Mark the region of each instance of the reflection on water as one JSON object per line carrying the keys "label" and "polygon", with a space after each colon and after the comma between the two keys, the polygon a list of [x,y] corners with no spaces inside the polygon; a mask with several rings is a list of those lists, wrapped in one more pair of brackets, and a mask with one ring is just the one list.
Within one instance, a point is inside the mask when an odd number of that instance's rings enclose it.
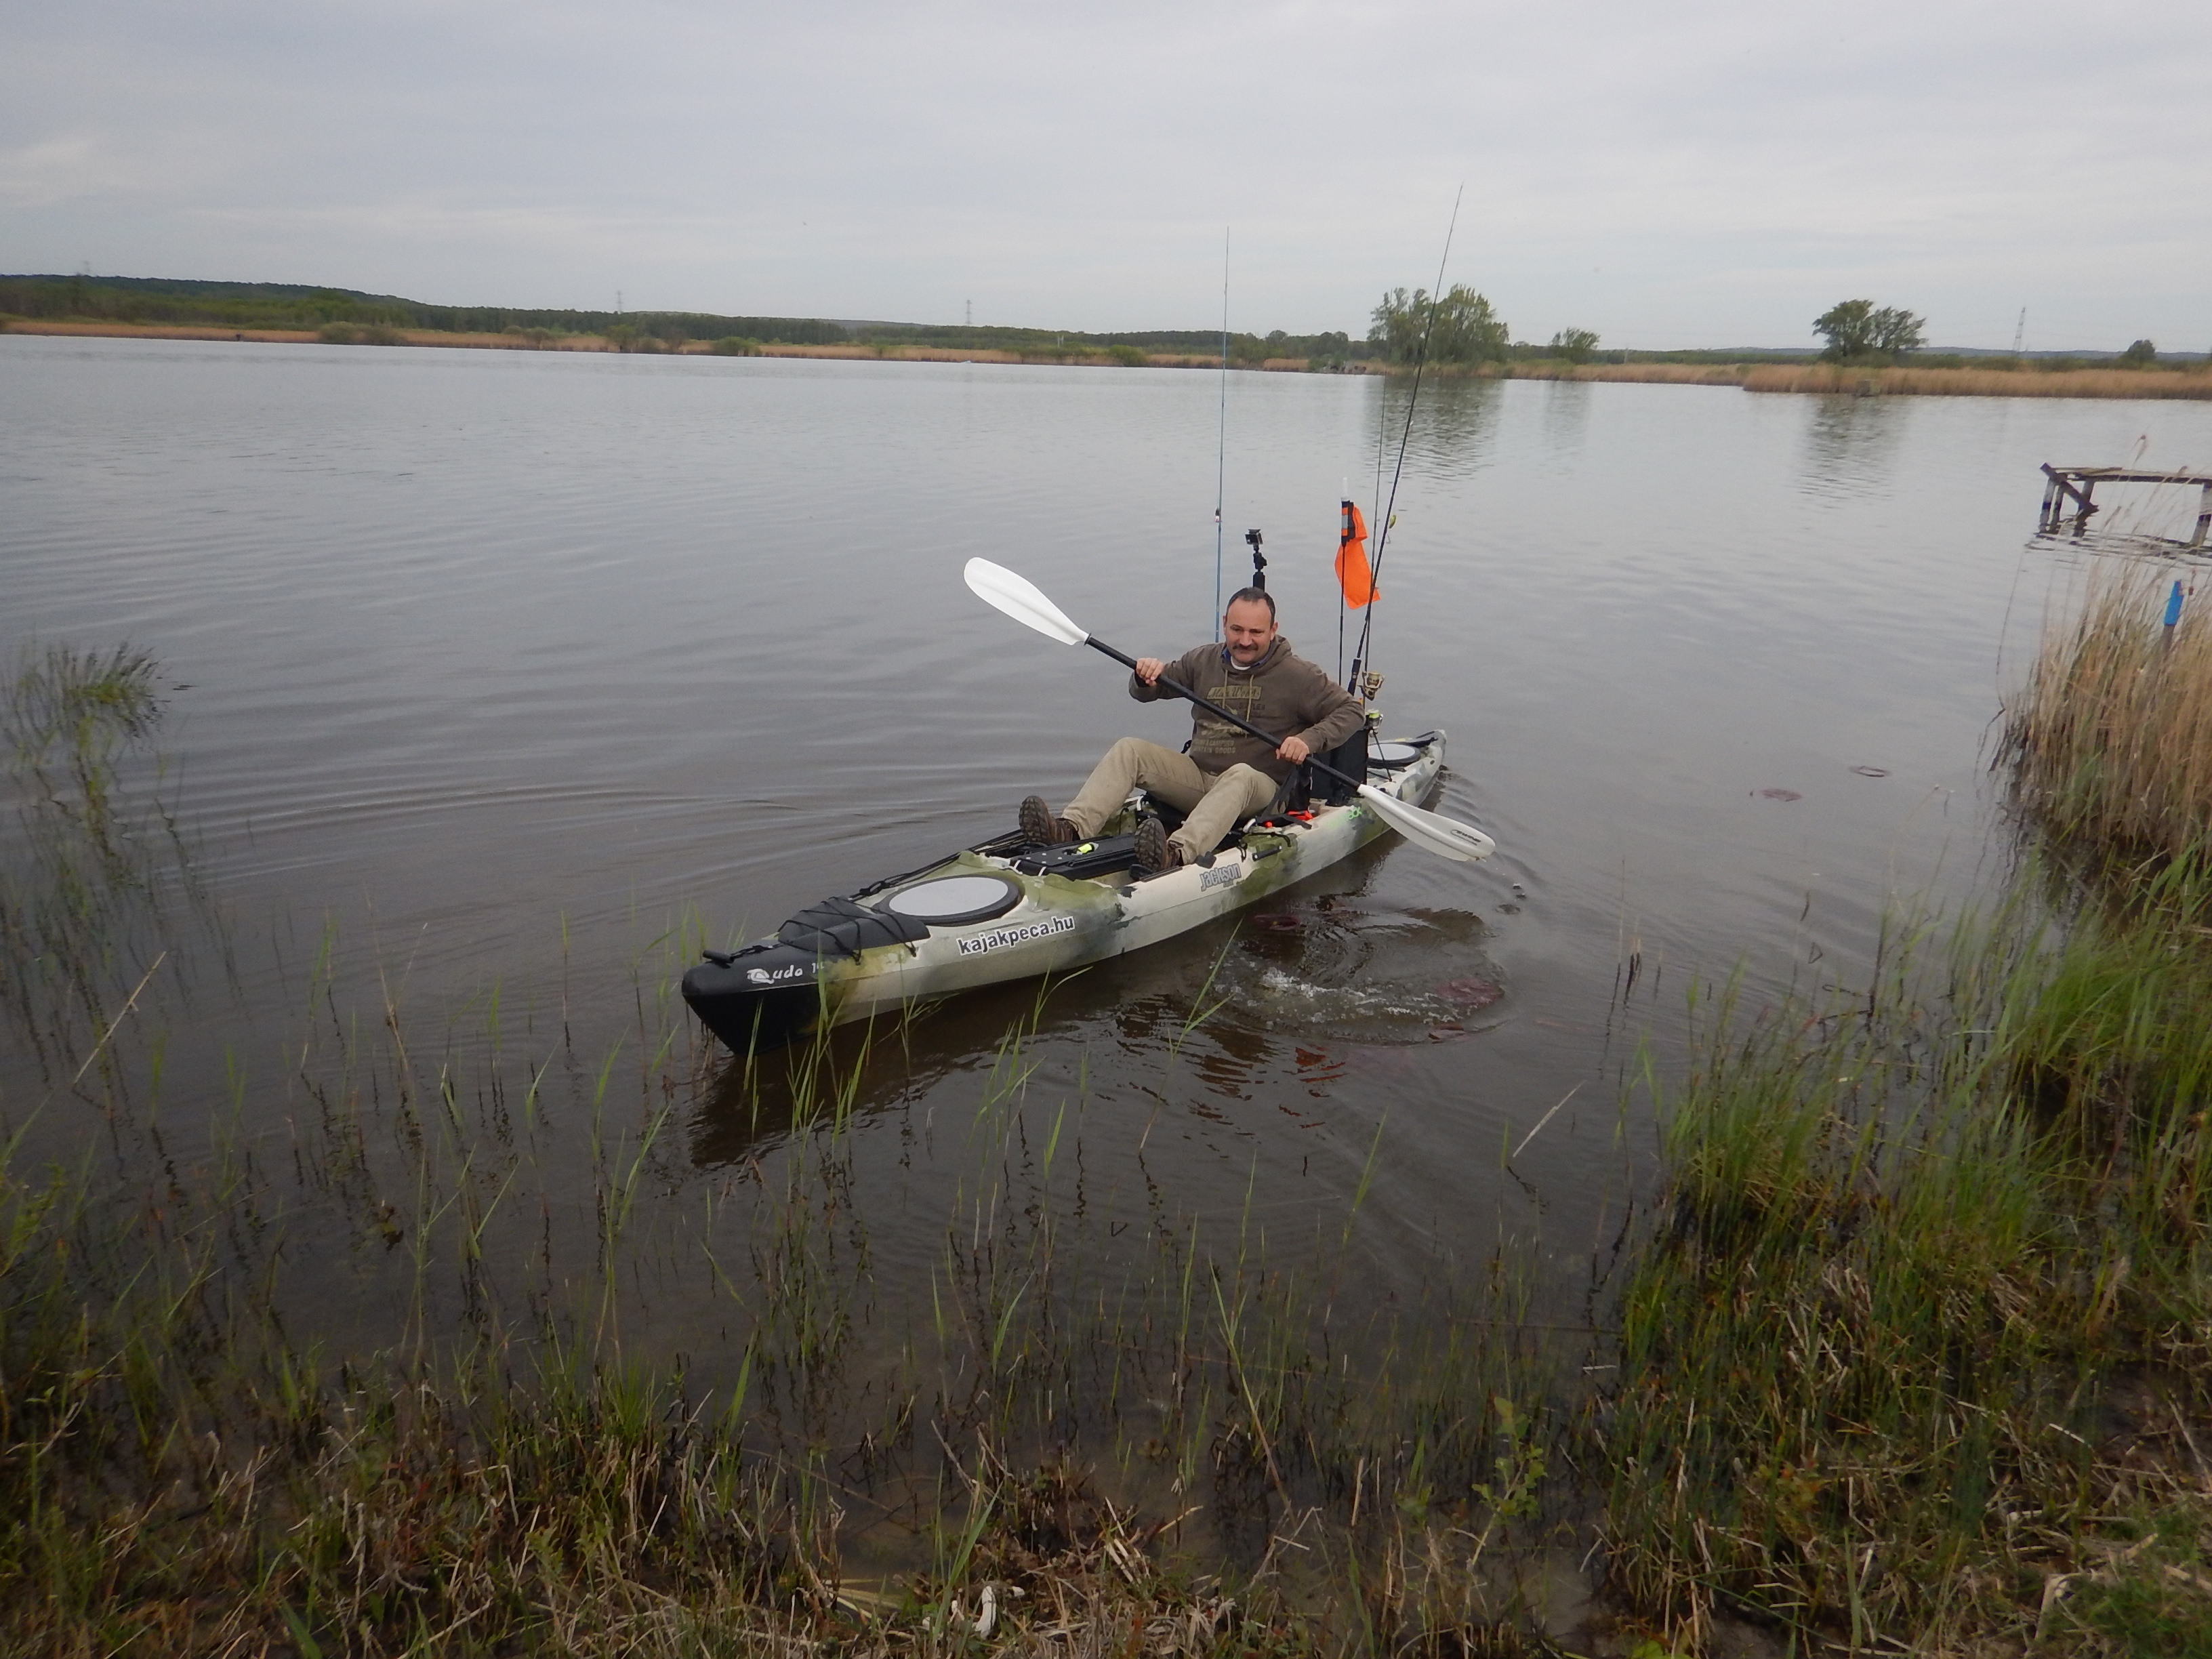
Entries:
{"label": "reflection on water", "polygon": [[1801,489],[1815,498],[1839,501],[1879,493],[1889,480],[1904,452],[1915,406],[1922,399],[1902,397],[1835,395],[1807,398],[1811,407],[1800,472]]}
{"label": "reflection on water", "polygon": [[1543,386],[1541,423],[1542,438],[1547,447],[1557,454],[1567,455],[1580,448],[1587,434],[1594,400],[1595,385],[1567,379],[1538,383]]}
{"label": "reflection on water", "polygon": [[[1470,477],[1490,459],[1501,418],[1507,382],[1438,374],[1424,376],[1416,404],[1411,376],[1394,376],[1373,381],[1382,387],[1380,425],[1384,489],[1403,441],[1409,463],[1437,479]],[[1414,412],[1409,434],[1406,423],[1409,403]]]}

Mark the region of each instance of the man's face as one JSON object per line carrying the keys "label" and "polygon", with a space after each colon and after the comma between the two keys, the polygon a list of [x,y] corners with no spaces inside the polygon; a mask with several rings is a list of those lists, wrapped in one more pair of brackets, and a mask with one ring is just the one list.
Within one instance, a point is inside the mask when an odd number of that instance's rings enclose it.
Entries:
{"label": "man's face", "polygon": [[1265,604],[1249,600],[1231,603],[1224,619],[1224,641],[1233,661],[1247,667],[1265,653],[1277,635],[1274,619]]}

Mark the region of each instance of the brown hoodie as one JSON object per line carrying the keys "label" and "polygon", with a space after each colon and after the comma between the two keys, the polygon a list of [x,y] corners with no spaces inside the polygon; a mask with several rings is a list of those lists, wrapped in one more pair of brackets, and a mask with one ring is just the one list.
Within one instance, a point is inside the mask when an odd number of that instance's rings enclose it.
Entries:
{"label": "brown hoodie", "polygon": [[[1216,775],[1242,762],[1280,781],[1294,769],[1273,752],[1283,737],[1299,736],[1317,756],[1337,746],[1359,730],[1364,715],[1359,703],[1315,665],[1292,654],[1288,639],[1279,635],[1250,669],[1238,669],[1218,641],[1196,647],[1168,665],[1162,675],[1237,714],[1262,731],[1278,734],[1273,743],[1262,743],[1194,705],[1190,757],[1205,772]],[[1171,695],[1155,686],[1148,686],[1132,674],[1129,695],[1141,702]]]}

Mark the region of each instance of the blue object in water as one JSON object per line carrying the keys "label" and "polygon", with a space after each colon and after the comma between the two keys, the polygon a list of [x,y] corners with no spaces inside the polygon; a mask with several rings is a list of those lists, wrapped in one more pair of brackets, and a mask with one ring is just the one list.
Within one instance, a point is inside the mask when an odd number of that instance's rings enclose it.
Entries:
{"label": "blue object in water", "polygon": [[2178,623],[2183,606],[2183,584],[2178,578],[2173,582],[2166,607],[2164,621],[2165,627],[2171,629]]}

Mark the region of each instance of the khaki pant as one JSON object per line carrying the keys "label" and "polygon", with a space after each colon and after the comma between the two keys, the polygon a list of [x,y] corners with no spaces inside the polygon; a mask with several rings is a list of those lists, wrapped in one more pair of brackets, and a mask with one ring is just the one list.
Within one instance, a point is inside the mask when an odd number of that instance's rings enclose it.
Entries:
{"label": "khaki pant", "polygon": [[1203,772],[1188,756],[1145,740],[1126,738],[1117,741],[1097,765],[1082,790],[1060,814],[1082,838],[1089,839],[1121,807],[1132,788],[1138,787],[1185,814],[1185,823],[1170,837],[1188,860],[1212,851],[1240,819],[1261,811],[1274,799],[1279,787],[1276,781],[1255,768],[1239,763],[1216,775]]}

